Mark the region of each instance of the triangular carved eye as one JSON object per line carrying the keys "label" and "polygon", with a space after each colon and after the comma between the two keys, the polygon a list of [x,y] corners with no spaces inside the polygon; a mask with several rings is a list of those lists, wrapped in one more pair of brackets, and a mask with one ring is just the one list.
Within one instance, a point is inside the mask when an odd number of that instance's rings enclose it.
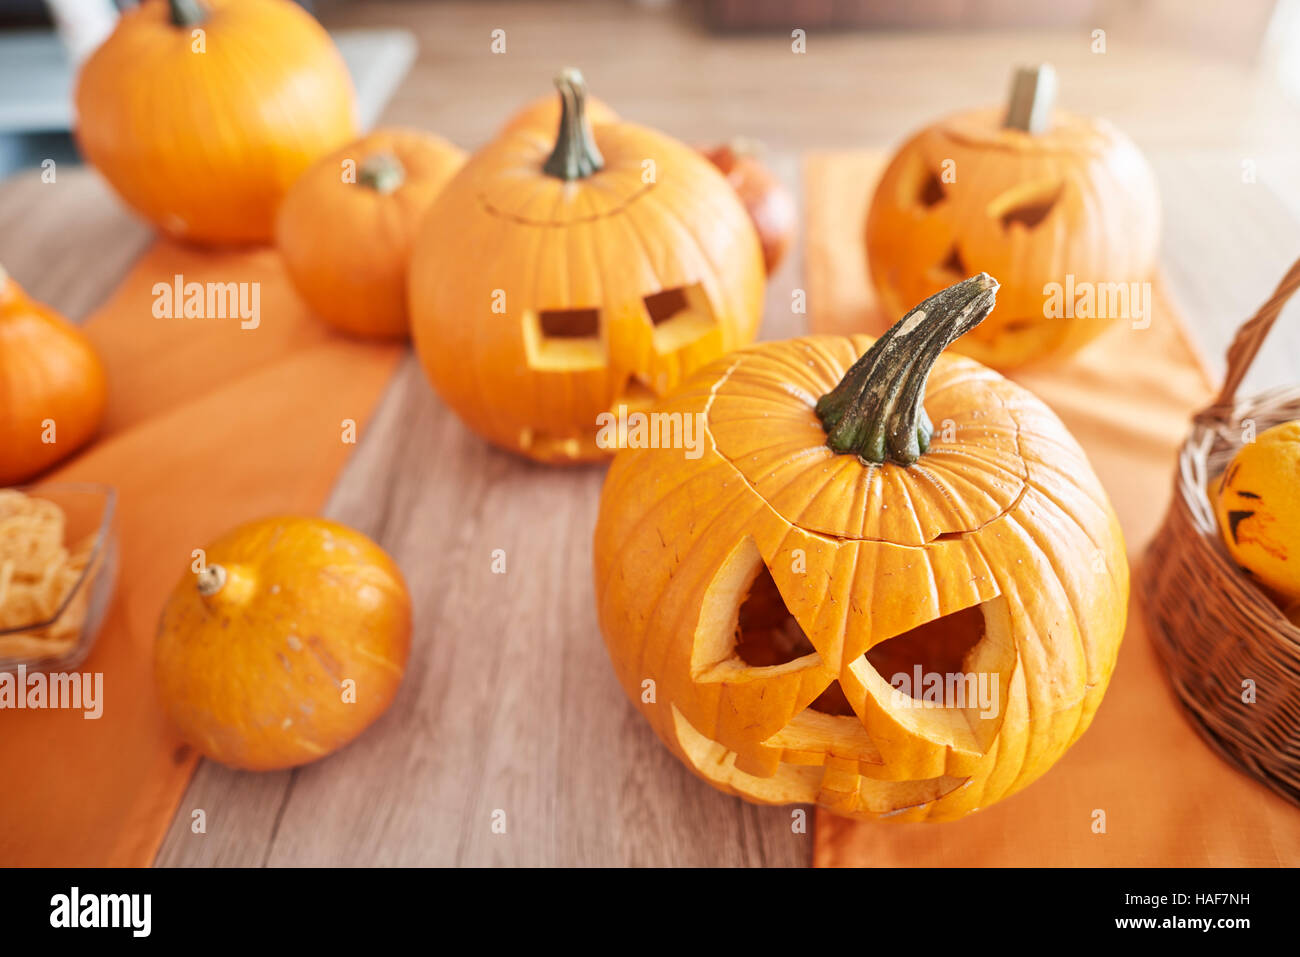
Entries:
{"label": "triangular carved eye", "polygon": [[945,193],[940,176],[932,170],[927,170],[921,178],[917,194],[917,201],[922,207],[929,208],[935,206],[945,198]]}
{"label": "triangular carved eye", "polygon": [[964,278],[970,274],[959,248],[955,243],[950,249],[945,259],[938,264],[937,271],[944,275]]}
{"label": "triangular carved eye", "polygon": [[980,606],[973,606],[928,622],[874,646],[866,652],[867,660],[886,681],[891,681],[895,675],[904,675],[910,680],[919,666],[923,674],[952,674],[962,671],[966,656],[985,636],[985,618]]}
{"label": "triangular carved eye", "polygon": [[714,329],[718,322],[701,285],[697,284],[667,288],[644,297],[643,301],[647,316],[653,327],[654,350],[661,355],[667,355],[686,347]]}
{"label": "triangular carved eye", "polygon": [[787,663],[815,652],[813,646],[788,610],[766,565],[762,565],[739,609],[736,633],[736,653],[746,664],[756,667],[767,667]]}
{"label": "triangular carved eye", "polygon": [[1046,219],[1056,205],[1064,191],[1063,183],[1056,181],[1038,181],[1019,185],[1003,193],[989,204],[988,211],[990,217],[999,219],[1003,230],[1010,230],[1014,225],[1031,231]]}
{"label": "triangular carved eye", "polygon": [[735,678],[740,671],[753,675],[821,667],[821,659],[787,607],[752,538],[746,538],[726,558],[706,593],[692,648],[692,672],[702,681]]}

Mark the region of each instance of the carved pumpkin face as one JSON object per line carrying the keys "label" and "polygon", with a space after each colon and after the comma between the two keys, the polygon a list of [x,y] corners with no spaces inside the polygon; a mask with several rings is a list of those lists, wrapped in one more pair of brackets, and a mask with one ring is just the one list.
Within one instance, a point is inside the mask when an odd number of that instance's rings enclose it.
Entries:
{"label": "carved pumpkin face", "polygon": [[558,137],[525,127],[487,146],[449,183],[428,215],[414,252],[409,283],[412,332],[419,356],[436,390],[468,426],[492,442],[539,460],[563,462],[601,458],[613,452],[597,446],[601,414],[640,410],[698,366],[755,338],[765,278],[758,239],[742,205],[724,178],[697,152],[653,131],[623,123],[600,124],[591,132],[582,119],[581,89],[567,76],[561,83],[566,106]]}
{"label": "carved pumpkin face", "polygon": [[[812,802],[847,816],[932,820],[955,818],[1013,793],[1043,773],[1088,726],[1113,669],[1125,622],[1129,572],[1117,520],[1083,453],[1052,412],[1028,391],[968,359],[945,354],[934,365],[924,409],[936,427],[912,465],[833,452],[819,414],[833,389],[872,339],[814,337],[758,345],[709,365],[656,407],[657,411],[705,416],[705,454],[694,461],[675,449],[627,449],[616,457],[603,490],[594,548],[596,594],[602,630],[620,682],[667,746],[711,785],[759,803]],[[918,359],[910,343],[928,337],[924,323],[896,337],[897,352],[865,382],[867,393],[890,381],[921,390],[938,349]]]}
{"label": "carved pumpkin face", "polygon": [[994,368],[1012,368],[1037,359],[1068,355],[1129,315],[1099,316],[1106,308],[1062,309],[1048,316],[1048,283],[1061,284],[1063,296],[1090,283],[1097,298],[1119,302],[1106,291],[1149,279],[1157,256],[1160,210],[1155,176],[1134,142],[1108,123],[1056,111],[1049,128],[1038,134],[1002,127],[1003,112],[991,109],[955,115],[925,129],[906,142],[884,172],[873,199],[866,224],[866,248],[872,279],[891,320],[911,305],[971,273],[983,270],[997,276],[1002,285],[998,312],[954,347]]}

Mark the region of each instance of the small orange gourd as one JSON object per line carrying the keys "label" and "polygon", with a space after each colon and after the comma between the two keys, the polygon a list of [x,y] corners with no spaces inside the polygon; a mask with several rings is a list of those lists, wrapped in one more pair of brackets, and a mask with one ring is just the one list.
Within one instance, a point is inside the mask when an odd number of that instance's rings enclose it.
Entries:
{"label": "small orange gourd", "polygon": [[276,207],[287,190],[312,161],[354,138],[357,126],[353,87],[347,69],[328,34],[307,12],[289,0],[149,0],[123,14],[114,31],[83,65],[76,83],[77,140],[84,154],[130,207],[167,234],[197,242],[223,245],[271,241]]}
{"label": "small orange gourd", "polygon": [[277,244],[296,289],[316,314],[332,326],[354,335],[382,338],[405,338],[409,333],[406,298],[407,269],[417,229],[441,189],[465,161],[463,151],[437,136],[414,130],[378,130],[319,160],[292,186],[277,216]]}
{"label": "small orange gourd", "polygon": [[1235,561],[1257,582],[1272,590],[1285,604],[1300,603],[1300,419],[1279,424],[1260,432],[1253,441],[1242,445],[1222,475],[1217,495],[1212,496],[1224,544]]}
{"label": "small orange gourd", "polygon": [[743,140],[735,140],[720,146],[704,150],[704,154],[726,177],[736,191],[752,221],[759,236],[763,251],[765,270],[769,277],[779,267],[794,240],[797,216],[794,198],[779,179],[757,158],[755,145]]}
{"label": "small orange gourd", "polygon": [[103,421],[107,403],[107,381],[104,366],[89,340],[77,327],[48,307],[33,301],[0,267],[0,487],[28,481],[88,443]]}
{"label": "small orange gourd", "polygon": [[410,645],[411,603],[401,571],[381,548],[361,533],[340,524],[316,518],[285,517],[254,521],[234,529],[205,548],[203,569],[183,576],[163,608],[155,645],[155,677],[163,706],[185,741],[209,758],[232,767],[255,770],[281,769],[313,761],[346,745],[388,708],[402,679]]}

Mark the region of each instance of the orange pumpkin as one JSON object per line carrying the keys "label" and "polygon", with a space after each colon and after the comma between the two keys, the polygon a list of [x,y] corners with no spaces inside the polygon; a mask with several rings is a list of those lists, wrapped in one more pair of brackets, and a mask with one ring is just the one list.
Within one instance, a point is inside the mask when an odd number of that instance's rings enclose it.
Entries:
{"label": "orange pumpkin", "polygon": [[[530,130],[550,134],[559,127],[562,111],[562,100],[552,96],[544,96],[534,100],[516,112],[503,127],[499,136]],[[618,122],[620,117],[610,106],[600,99],[589,95],[585,97],[584,110],[588,122],[594,125]]]}
{"label": "orange pumpkin", "polygon": [[115,30],[83,65],[76,87],[77,137],[82,151],[132,209],[164,231],[179,238],[206,243],[250,243],[271,241],[276,207],[289,187],[312,161],[354,138],[357,128],[353,88],[345,66],[327,33],[310,15],[288,0],[151,0],[124,13]]}
{"label": "orange pumpkin", "polygon": [[569,70],[557,80],[565,106],[557,137],[530,128],[505,136],[476,153],[440,195],[428,215],[412,256],[409,290],[413,340],[424,368],[438,393],[471,429],[503,447],[545,462],[595,460],[613,452],[600,443],[602,418],[644,406],[674,386],[687,372],[754,338],[759,322],[764,280],[759,241],[742,205],[719,172],[699,152],[651,130],[625,123],[587,124],[581,75]]}
{"label": "orange pumpkin", "polygon": [[84,446],[99,428],[107,406],[107,381],[103,364],[85,334],[53,310],[28,298],[20,287],[0,267],[0,486],[27,481]]}
{"label": "orange pumpkin", "polygon": [[1124,545],[1114,512],[1082,451],[1054,414],[1027,390],[969,359],[939,352],[991,310],[997,283],[979,275],[924,301],[879,340],[823,336],[759,344],[710,364],[655,407],[665,423],[699,421],[701,456],[671,446],[626,449],[616,457],[603,488],[594,544],[595,589],[601,628],[621,685],[666,745],[696,773],[715,787],[759,803],[813,802],[843,815],[911,820],[949,820],[995,802],[1038,778],[1086,730],[1106,688],[1124,631],[1129,578]]}
{"label": "orange pumpkin", "polygon": [[327,755],[349,743],[386,710],[396,694],[408,657],[411,629],[411,603],[401,572],[380,547],[353,529],[322,519],[286,517],[248,522],[207,546],[202,568],[181,578],[163,609],[155,646],[155,676],[164,707],[185,741],[211,759],[239,769],[272,770],[300,765]]}
{"label": "orange pumpkin", "polygon": [[378,130],[318,161],[299,180],[284,199],[277,218],[277,243],[296,289],[314,312],[332,326],[356,335],[399,339],[409,334],[406,300],[407,268],[417,229],[439,191],[464,162],[464,152],[441,138],[416,130]]}
{"label": "orange pumpkin", "polygon": [[704,150],[704,154],[726,177],[738,194],[758,233],[762,247],[766,274],[771,275],[778,268],[794,239],[797,217],[794,198],[777,177],[759,161],[753,144],[738,140],[721,146]]}
{"label": "orange pumpkin", "polygon": [[[1134,142],[1109,123],[1050,109],[1050,74],[1027,73],[1012,100],[1030,107],[1008,121],[1009,111],[982,109],[945,118],[913,135],[891,160],[876,189],[866,222],[866,249],[871,275],[887,316],[899,316],[907,307],[979,269],[998,276],[1002,286],[999,312],[954,347],[995,368],[1010,369],[1032,361],[1069,355],[1118,322],[1142,319],[1132,286],[1150,280],[1158,249],[1160,207],[1155,176]],[[1030,115],[1042,129],[1028,130]]]}

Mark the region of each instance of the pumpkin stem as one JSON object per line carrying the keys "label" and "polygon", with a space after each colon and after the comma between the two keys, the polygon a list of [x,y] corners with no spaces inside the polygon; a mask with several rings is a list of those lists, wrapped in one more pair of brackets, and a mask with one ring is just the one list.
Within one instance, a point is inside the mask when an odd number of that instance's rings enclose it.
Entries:
{"label": "pumpkin stem", "polygon": [[391,153],[378,153],[367,158],[358,172],[358,183],[382,194],[388,194],[399,188],[405,180],[405,170],[397,156]]}
{"label": "pumpkin stem", "polygon": [[1057,78],[1054,68],[1047,64],[1042,64],[1035,67],[1020,68],[1014,73],[1004,127],[1040,135],[1048,129],[1057,89]]}
{"label": "pumpkin stem", "polygon": [[204,5],[198,0],[169,0],[170,18],[171,25],[178,27],[189,27],[198,25],[207,19],[208,13]]}
{"label": "pumpkin stem", "polygon": [[603,168],[605,162],[594,141],[585,111],[586,86],[581,72],[575,68],[566,68],[554,80],[561,99],[561,114],[555,146],[543,167],[544,172],[553,177],[571,181],[592,175]]}
{"label": "pumpkin stem", "polygon": [[922,404],[929,373],[943,349],[984,320],[994,307],[998,282],[984,272],[939,291],[911,310],[871,346],[846,373],[837,387],[819,399],[815,410],[826,431],[830,448],[837,453],[855,453],[866,462],[880,464],[890,461],[903,466],[912,465],[929,447],[933,428]]}
{"label": "pumpkin stem", "polygon": [[204,597],[210,597],[218,592],[226,585],[227,575],[225,568],[218,564],[211,564],[204,567],[196,576],[198,593]]}

